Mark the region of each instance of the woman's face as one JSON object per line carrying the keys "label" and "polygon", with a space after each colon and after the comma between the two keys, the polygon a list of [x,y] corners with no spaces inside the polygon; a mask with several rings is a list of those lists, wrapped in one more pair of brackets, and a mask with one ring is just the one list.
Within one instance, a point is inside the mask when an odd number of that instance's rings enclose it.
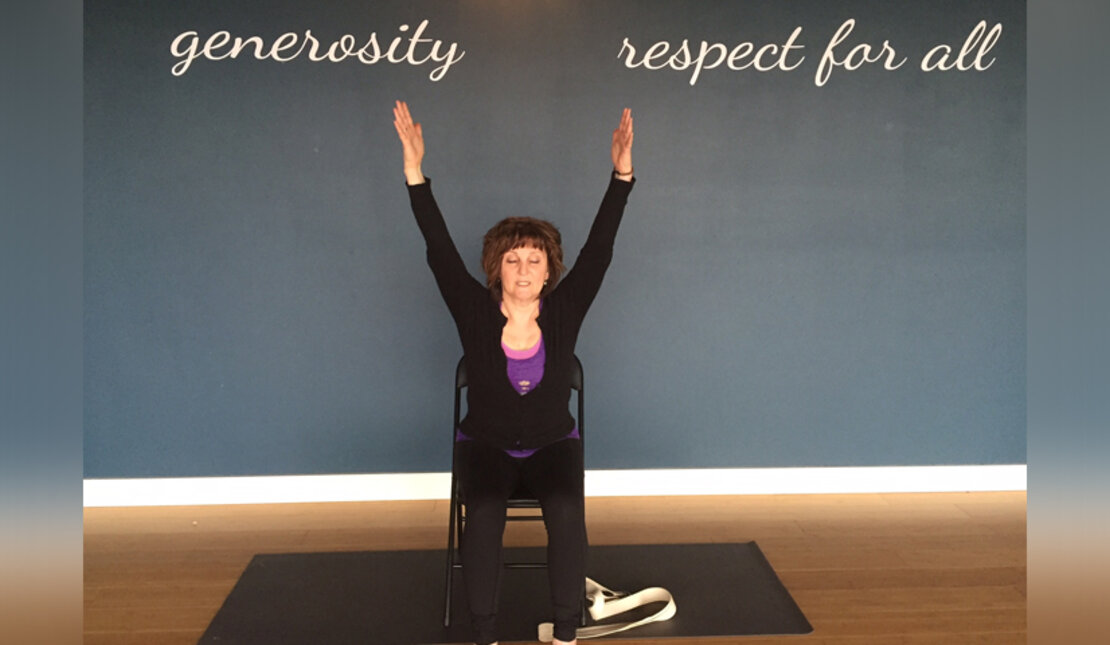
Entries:
{"label": "woman's face", "polygon": [[530,244],[508,251],[501,258],[501,277],[503,296],[510,297],[522,301],[528,301],[538,299],[548,277],[548,263],[546,252]]}

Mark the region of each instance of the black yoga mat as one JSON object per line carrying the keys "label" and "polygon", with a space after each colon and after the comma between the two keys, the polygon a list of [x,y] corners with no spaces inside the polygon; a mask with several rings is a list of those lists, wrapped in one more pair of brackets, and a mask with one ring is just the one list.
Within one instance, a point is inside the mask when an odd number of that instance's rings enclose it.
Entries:
{"label": "black yoga mat", "polygon": [[[200,640],[199,644],[238,645],[406,645],[472,642],[459,570],[453,585],[453,618],[451,628],[443,628],[445,550],[305,553],[255,555]],[[755,543],[590,546],[588,575],[611,589],[632,592],[648,586],[665,586],[675,597],[678,613],[671,620],[638,627],[614,637],[670,637],[802,634],[813,630]],[[537,624],[551,618],[545,570],[507,570],[503,573],[499,616],[501,641],[537,641]],[[506,560],[542,559],[543,549],[506,549]],[[623,614],[603,622],[626,622],[634,618]],[[646,607],[651,614],[659,605]]]}

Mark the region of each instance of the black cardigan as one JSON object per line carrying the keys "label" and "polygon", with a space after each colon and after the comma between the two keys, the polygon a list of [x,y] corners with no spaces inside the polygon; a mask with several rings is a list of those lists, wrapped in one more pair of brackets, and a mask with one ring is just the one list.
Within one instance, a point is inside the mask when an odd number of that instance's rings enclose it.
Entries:
{"label": "black cardigan", "polygon": [[456,324],[465,357],[468,378],[467,414],[459,426],[466,435],[503,449],[537,449],[568,435],[575,425],[569,410],[571,366],[580,325],[600,286],[612,257],[613,243],[633,184],[612,177],[588,236],[572,269],[543,300],[538,320],[546,354],[544,376],[538,386],[522,396],[512,386],[507,376],[507,361],[500,342],[507,319],[483,282],[476,280],[468,272],[450,236],[431,191],[430,180],[408,187],[412,209],[427,246],[427,259],[441,293]]}

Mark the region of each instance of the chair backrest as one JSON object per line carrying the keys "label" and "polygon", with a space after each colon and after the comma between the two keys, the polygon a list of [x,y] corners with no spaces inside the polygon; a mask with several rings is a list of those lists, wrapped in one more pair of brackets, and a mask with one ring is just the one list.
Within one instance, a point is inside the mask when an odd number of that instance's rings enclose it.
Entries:
{"label": "chair backrest", "polygon": [[[577,392],[577,410],[576,421],[580,437],[584,437],[584,378],[582,365],[578,357],[574,355],[571,369],[570,382],[571,388]],[[454,410],[452,430],[452,440],[454,440],[454,434],[460,423],[461,397],[462,390],[468,386],[465,356],[462,356],[457,364],[454,400]]]}

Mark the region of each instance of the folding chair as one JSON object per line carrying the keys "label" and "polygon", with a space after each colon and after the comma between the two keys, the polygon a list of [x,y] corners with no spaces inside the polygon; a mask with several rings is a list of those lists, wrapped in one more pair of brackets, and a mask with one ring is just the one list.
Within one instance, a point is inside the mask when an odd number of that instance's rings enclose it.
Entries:
{"label": "folding chair", "polygon": [[[457,466],[453,455],[451,486],[450,514],[447,553],[444,626],[449,628],[451,620],[451,605],[454,570],[463,568],[459,548],[466,525],[466,503],[462,495],[461,485],[457,473]],[[509,498],[506,509],[506,521],[542,521],[542,510],[539,502],[522,484]],[[577,394],[577,426],[580,437],[584,440],[584,386],[582,365],[577,356],[574,356],[571,378],[571,387]],[[453,423],[451,427],[452,455],[456,454],[454,448],[455,432],[460,422],[461,391],[468,385],[464,356],[458,362],[455,381]],[[547,562],[505,562],[504,567],[510,569],[526,569],[547,568]],[[532,509],[539,512],[516,514],[509,512],[518,509]],[[583,611],[583,624],[586,619]]]}

